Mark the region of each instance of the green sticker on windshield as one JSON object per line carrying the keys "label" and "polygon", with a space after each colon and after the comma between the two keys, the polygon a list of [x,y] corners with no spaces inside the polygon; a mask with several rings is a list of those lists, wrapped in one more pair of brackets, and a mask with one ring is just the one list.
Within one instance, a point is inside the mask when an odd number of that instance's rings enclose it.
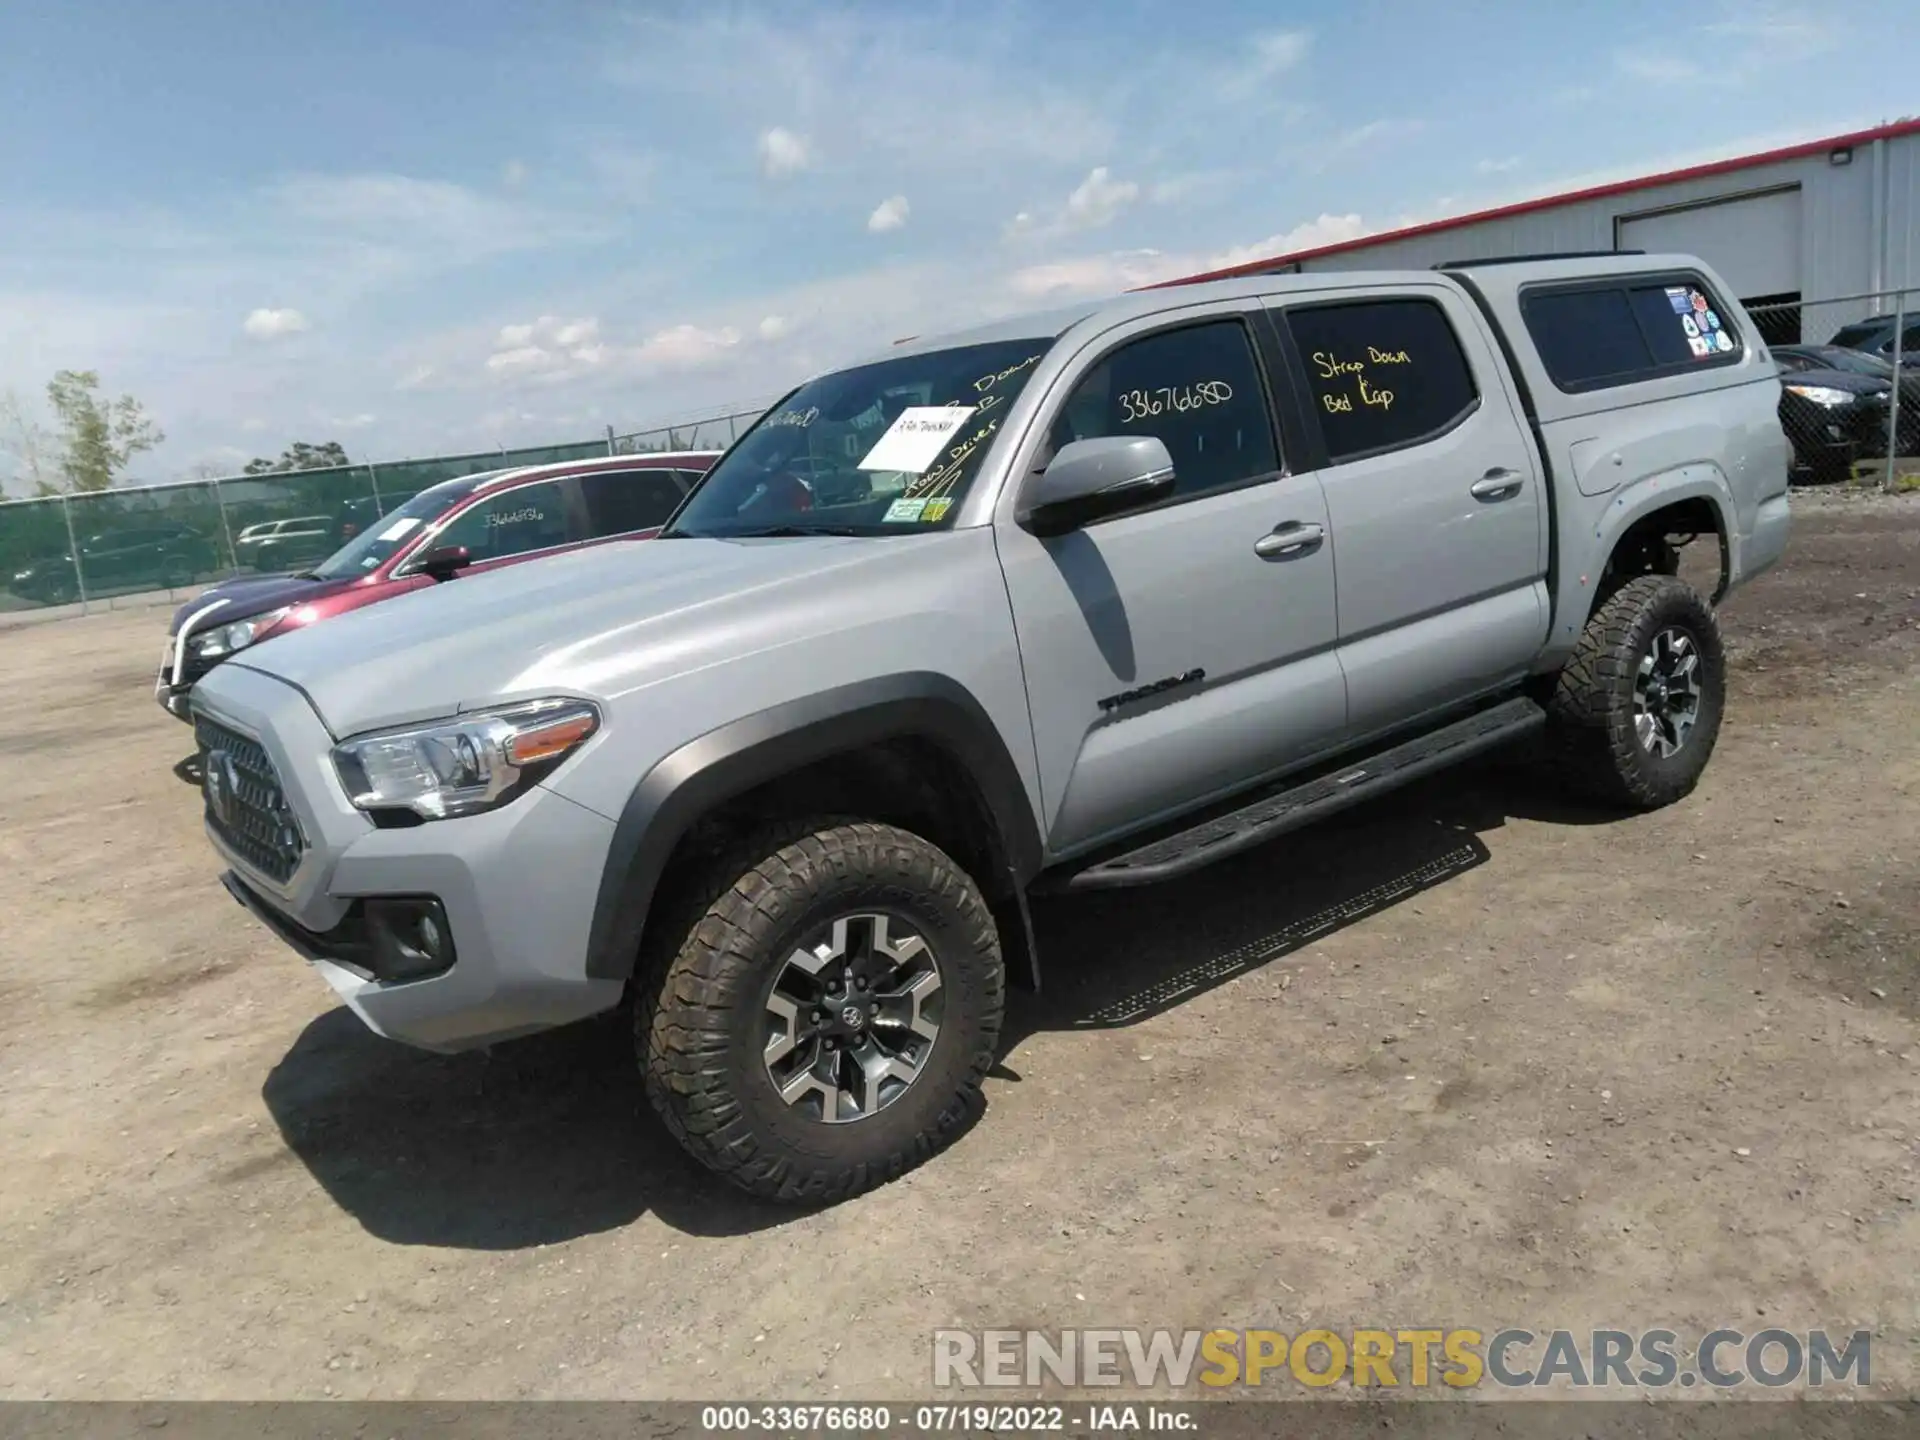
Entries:
{"label": "green sticker on windshield", "polygon": [[910,498],[902,497],[893,501],[883,516],[883,521],[887,523],[915,522],[921,519],[927,503],[926,498]]}

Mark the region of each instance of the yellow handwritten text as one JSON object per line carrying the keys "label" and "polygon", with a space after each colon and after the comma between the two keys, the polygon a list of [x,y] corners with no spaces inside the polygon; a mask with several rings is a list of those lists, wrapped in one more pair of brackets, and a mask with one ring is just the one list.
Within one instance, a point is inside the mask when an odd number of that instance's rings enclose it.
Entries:
{"label": "yellow handwritten text", "polygon": [[942,494],[958,480],[960,469],[978,448],[997,430],[999,422],[997,418],[978,428],[969,438],[949,448],[944,463],[930,470],[918,480],[909,482],[904,495],[914,498]]}
{"label": "yellow handwritten text", "polygon": [[1322,378],[1331,379],[1350,373],[1356,374],[1364,370],[1363,361],[1341,361],[1328,352],[1316,351],[1312,357],[1314,363]]}
{"label": "yellow handwritten text", "polygon": [[984,376],[972,382],[976,393],[984,394],[998,384],[1021,371],[1036,364],[1041,357],[1039,353],[1027,359],[996,373]]}

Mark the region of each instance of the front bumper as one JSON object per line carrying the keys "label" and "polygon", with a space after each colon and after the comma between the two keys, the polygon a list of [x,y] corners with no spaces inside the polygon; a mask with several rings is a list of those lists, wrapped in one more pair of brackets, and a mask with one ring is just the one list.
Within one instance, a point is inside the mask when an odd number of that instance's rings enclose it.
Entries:
{"label": "front bumper", "polygon": [[[586,976],[590,923],[613,830],[612,822],[549,790],[538,787],[495,812],[401,828],[378,828],[348,803],[328,760],[333,741],[300,691],[243,666],[221,666],[195,696],[195,708],[258,741],[271,760],[306,843],[305,852],[284,883],[271,880],[225,843],[209,817],[205,832],[231,870],[224,880],[233,897],[308,960],[365,1025],[381,1035],[424,1049],[450,1053],[581,1020],[619,1003],[624,983]],[[369,902],[391,897],[432,897],[443,909],[455,957],[451,968],[428,979],[382,982],[365,965],[358,917]]]}

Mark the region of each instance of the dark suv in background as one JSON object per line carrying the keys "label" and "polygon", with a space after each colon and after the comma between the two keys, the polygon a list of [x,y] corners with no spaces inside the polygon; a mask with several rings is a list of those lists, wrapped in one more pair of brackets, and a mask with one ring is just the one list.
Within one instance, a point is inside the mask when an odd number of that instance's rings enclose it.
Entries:
{"label": "dark suv in background", "polygon": [[[79,560],[90,596],[146,589],[183,588],[199,577],[218,570],[218,548],[212,539],[189,526],[163,521],[91,534],[78,543]],[[33,562],[10,576],[8,588],[23,598],[51,605],[82,599],[73,552],[64,551]]]}

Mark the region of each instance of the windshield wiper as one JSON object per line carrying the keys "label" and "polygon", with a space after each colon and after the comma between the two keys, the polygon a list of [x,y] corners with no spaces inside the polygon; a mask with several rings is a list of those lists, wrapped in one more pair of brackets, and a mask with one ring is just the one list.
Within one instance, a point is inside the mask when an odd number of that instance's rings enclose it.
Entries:
{"label": "windshield wiper", "polygon": [[815,536],[855,537],[874,532],[851,526],[800,526],[785,524],[775,526],[720,532],[711,538],[781,538]]}

